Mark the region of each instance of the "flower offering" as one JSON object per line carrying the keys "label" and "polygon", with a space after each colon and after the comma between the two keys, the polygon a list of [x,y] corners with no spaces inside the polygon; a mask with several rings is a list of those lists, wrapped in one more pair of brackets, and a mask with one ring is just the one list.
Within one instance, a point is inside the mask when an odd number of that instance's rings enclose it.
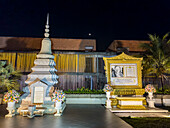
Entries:
{"label": "flower offering", "polygon": [[145,91],[145,92],[149,92],[147,93],[151,92],[152,93],[156,92],[156,90],[153,85],[149,84],[147,86],[146,84]]}
{"label": "flower offering", "polygon": [[113,91],[113,89],[109,84],[105,84],[105,85],[103,89],[104,93],[105,92]]}
{"label": "flower offering", "polygon": [[5,93],[3,100],[5,103],[10,102],[15,102],[13,101],[18,102],[19,100],[20,94],[16,91],[14,90],[9,90],[9,91]]}
{"label": "flower offering", "polygon": [[65,100],[65,92],[64,94],[63,90],[58,90],[54,92],[51,97],[52,101],[60,101],[64,102]]}

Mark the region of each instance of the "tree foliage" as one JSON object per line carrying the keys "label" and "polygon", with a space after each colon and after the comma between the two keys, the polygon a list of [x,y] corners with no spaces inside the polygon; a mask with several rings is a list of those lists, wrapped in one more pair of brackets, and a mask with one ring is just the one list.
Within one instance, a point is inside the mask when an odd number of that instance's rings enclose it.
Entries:
{"label": "tree foliage", "polygon": [[21,76],[21,73],[17,71],[16,72],[11,64],[7,65],[6,62],[7,61],[0,61],[0,89],[4,91],[9,90],[13,90],[11,89],[18,90],[19,90],[19,85],[20,87],[19,80]]}
{"label": "tree foliage", "polygon": [[163,81],[167,79],[166,73],[170,73],[170,40],[168,40],[169,34],[170,33],[168,33],[164,35],[162,39],[158,36],[156,35],[148,34],[151,41],[151,43],[149,44],[144,44],[146,43],[141,44],[141,47],[146,50],[145,54],[144,55],[144,61],[143,63],[144,71],[143,71],[145,75],[152,74],[154,74],[157,78],[159,77],[161,78],[162,90],[163,88]]}

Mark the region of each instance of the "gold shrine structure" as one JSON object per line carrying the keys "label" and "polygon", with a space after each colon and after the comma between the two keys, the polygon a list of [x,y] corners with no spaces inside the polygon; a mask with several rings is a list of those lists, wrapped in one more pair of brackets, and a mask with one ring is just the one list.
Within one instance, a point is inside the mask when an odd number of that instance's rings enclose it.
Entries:
{"label": "gold shrine structure", "polygon": [[[109,109],[113,107],[121,109],[146,109],[144,105],[146,105],[146,100],[144,96],[143,98],[143,94],[146,92],[144,91],[146,90],[142,89],[142,69],[141,65],[143,58],[138,58],[127,55],[124,53],[120,54],[120,55],[112,57],[103,57],[104,63],[105,63],[105,67],[104,68],[106,72],[107,82],[113,89],[114,90],[110,92],[110,97],[106,103],[106,107],[107,105]],[[108,103],[110,103],[110,106],[108,106]]]}

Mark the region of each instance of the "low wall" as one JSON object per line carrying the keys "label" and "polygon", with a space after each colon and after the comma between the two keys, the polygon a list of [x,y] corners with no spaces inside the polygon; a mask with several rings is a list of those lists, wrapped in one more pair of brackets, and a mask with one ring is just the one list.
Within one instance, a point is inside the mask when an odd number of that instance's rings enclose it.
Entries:
{"label": "low wall", "polygon": [[105,104],[106,99],[106,95],[104,94],[66,94],[66,104]]}
{"label": "low wall", "polygon": [[162,106],[162,105],[166,106],[170,106],[170,95],[163,95],[155,94],[154,97],[155,102],[155,106]]}

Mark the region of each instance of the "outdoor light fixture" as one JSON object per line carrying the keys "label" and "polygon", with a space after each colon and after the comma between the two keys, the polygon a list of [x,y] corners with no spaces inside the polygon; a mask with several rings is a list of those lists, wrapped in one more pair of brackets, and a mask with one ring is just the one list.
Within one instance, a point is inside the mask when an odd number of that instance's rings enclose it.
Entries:
{"label": "outdoor light fixture", "polygon": [[85,46],[85,49],[88,50],[93,50],[94,47],[92,46]]}
{"label": "outdoor light fixture", "polygon": [[85,46],[85,51],[89,52],[87,51],[93,51],[94,47],[92,46]]}

